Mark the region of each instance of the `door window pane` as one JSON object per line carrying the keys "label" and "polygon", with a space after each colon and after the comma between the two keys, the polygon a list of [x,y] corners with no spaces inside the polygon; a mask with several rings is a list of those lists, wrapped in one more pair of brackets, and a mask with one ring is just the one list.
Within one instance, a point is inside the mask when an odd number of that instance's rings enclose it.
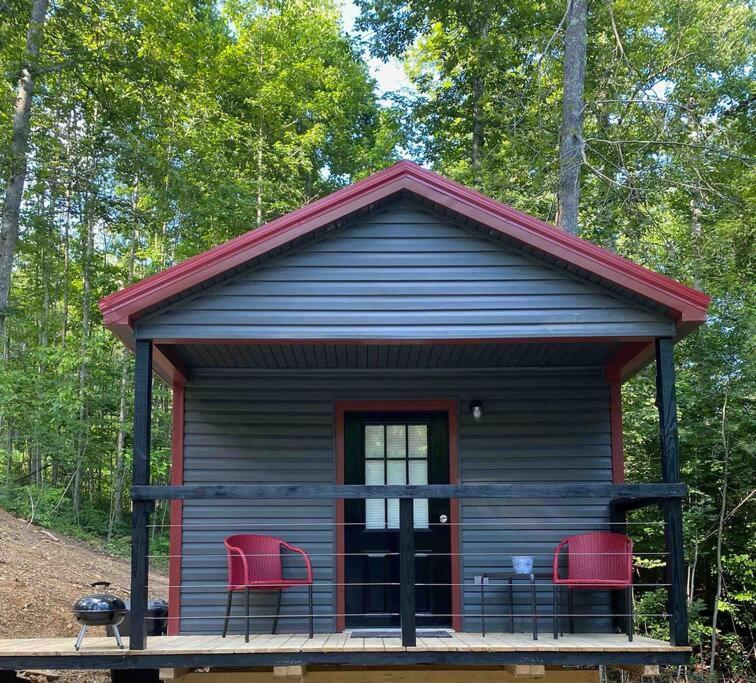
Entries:
{"label": "door window pane", "polygon": [[407,483],[406,478],[406,463],[404,460],[388,461],[387,466],[387,483],[394,485],[403,485]]}
{"label": "door window pane", "polygon": [[408,458],[427,458],[428,448],[428,444],[427,425],[409,425],[408,430]]}
{"label": "door window pane", "polygon": [[[409,483],[415,485],[426,485],[428,482],[428,465],[427,460],[409,460]],[[428,506],[428,499],[414,499],[414,522],[415,528],[428,528],[429,519]]]}
{"label": "door window pane", "polygon": [[409,463],[409,484],[416,485],[427,485],[428,481],[428,467],[427,460],[411,460]]}
{"label": "door window pane", "polygon": [[366,460],[365,467],[365,481],[366,485],[381,485],[385,484],[384,475],[385,469],[383,460]]}
{"label": "door window pane", "polygon": [[366,528],[373,530],[386,528],[386,512],[385,501],[380,499],[366,499],[365,504],[366,519],[365,522]]}
{"label": "door window pane", "polygon": [[391,529],[399,529],[399,499],[390,499],[386,501],[387,505],[387,524],[386,528]]}
{"label": "door window pane", "polygon": [[384,425],[365,425],[365,458],[378,458],[383,459],[385,454],[384,447]]}
{"label": "door window pane", "polygon": [[386,453],[388,458],[406,458],[406,443],[407,433],[405,425],[388,425],[386,428],[386,438],[387,444]]}
{"label": "door window pane", "polygon": [[427,529],[429,525],[429,516],[428,499],[416,499],[413,501],[414,517],[414,527],[420,529]]}

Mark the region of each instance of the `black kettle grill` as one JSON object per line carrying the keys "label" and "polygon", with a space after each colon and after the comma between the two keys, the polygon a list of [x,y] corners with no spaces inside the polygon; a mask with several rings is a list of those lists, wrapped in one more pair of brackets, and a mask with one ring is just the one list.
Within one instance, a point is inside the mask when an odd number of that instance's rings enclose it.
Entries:
{"label": "black kettle grill", "polygon": [[[79,650],[88,626],[105,626],[110,627],[120,650],[124,647],[118,627],[125,617],[126,611],[126,606],[123,600],[116,596],[102,593],[87,596],[80,599],[73,605],[73,612],[78,623],[82,626],[75,644],[75,650]],[[101,586],[105,588],[110,586],[109,582],[100,581],[89,584],[94,588]]]}

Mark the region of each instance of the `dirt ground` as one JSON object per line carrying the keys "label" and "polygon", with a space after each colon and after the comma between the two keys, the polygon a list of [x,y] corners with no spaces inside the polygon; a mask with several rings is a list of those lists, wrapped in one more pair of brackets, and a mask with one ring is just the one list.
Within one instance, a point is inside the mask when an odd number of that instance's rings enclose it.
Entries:
{"label": "dirt ground", "polygon": [[[107,590],[125,599],[129,597],[130,579],[130,566],[127,560],[113,557],[98,551],[80,541],[53,533],[14,517],[0,509],[0,638],[71,636],[73,640],[79,629],[71,611],[72,604],[80,597],[93,591],[89,584],[97,580],[108,581],[113,585]],[[56,681],[60,683],[103,683],[111,679],[105,672],[56,672],[44,677],[24,674],[30,681]],[[167,598],[168,588],[167,576],[152,573],[150,577],[150,596]],[[105,635],[97,629],[92,629],[92,634]]]}

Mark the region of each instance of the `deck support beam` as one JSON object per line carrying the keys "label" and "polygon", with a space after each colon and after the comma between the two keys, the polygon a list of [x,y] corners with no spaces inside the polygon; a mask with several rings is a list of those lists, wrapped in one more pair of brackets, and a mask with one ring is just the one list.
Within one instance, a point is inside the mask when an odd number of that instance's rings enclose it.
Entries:
{"label": "deck support beam", "polygon": [[160,683],[159,673],[159,669],[115,669],[111,671],[111,683]]}
{"label": "deck support beam", "polygon": [[[129,649],[134,650],[144,650],[146,646],[146,622],[148,591],[149,548],[148,521],[151,502],[142,500],[132,500],[131,526],[132,536],[131,559],[131,593],[130,634]],[[152,342],[148,340],[137,340],[135,350],[135,387],[133,433],[133,452],[132,481],[135,486],[149,486],[150,472],[151,412],[152,396]]]}
{"label": "deck support beam", "polygon": [[400,595],[400,610],[402,645],[406,647],[416,647],[415,578],[414,508],[414,502],[412,498],[401,498],[399,505],[399,516],[400,528],[399,533]]}
{"label": "deck support beam", "polygon": [[307,673],[307,666],[297,665],[292,666],[279,666],[273,668],[273,676],[276,678],[296,678],[301,680]]}
{"label": "deck support beam", "polygon": [[514,665],[509,665],[505,667],[507,672],[512,676],[516,678],[526,678],[537,679],[544,678],[546,671],[544,665],[524,664],[518,664]]}
{"label": "deck support beam", "polygon": [[[676,484],[680,482],[678,432],[676,412],[675,372],[673,352],[674,339],[667,337],[656,339],[656,395],[659,418],[662,480],[666,484]],[[676,646],[687,646],[689,642],[688,637],[688,620],[685,583],[682,512],[682,501],[678,498],[668,498],[662,504],[665,520],[665,541],[667,554],[666,569],[666,580],[668,584],[668,611],[670,615],[670,643]]]}
{"label": "deck support beam", "polygon": [[615,668],[640,677],[652,676],[657,677],[660,675],[660,670],[659,665],[619,665]]}

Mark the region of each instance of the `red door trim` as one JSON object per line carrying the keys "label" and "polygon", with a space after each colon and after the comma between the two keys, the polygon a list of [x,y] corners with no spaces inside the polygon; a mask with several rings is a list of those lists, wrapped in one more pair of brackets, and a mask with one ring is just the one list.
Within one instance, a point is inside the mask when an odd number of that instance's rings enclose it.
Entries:
{"label": "red door trim", "polygon": [[[459,428],[459,413],[457,400],[369,400],[337,401],[335,405],[335,484],[344,484],[344,421],[346,412],[367,412],[392,411],[397,412],[438,411],[447,413],[449,436],[449,480],[451,484],[459,483],[459,455],[458,450]],[[461,630],[462,624],[461,585],[461,560],[459,530],[460,508],[458,499],[453,499],[450,505],[451,579],[452,627],[457,631]],[[336,631],[340,632],[345,630],[345,594],[344,587],[345,575],[344,556],[345,550],[344,527],[344,500],[336,500],[335,505],[336,535],[335,545],[336,551]]]}
{"label": "red door trim", "polygon": [[[181,593],[183,500],[171,500],[170,505],[169,564],[168,635],[178,635],[180,631],[180,607]],[[183,485],[184,463],[184,386],[183,380],[175,379],[173,383],[172,414],[171,481],[171,485],[178,486]]]}

